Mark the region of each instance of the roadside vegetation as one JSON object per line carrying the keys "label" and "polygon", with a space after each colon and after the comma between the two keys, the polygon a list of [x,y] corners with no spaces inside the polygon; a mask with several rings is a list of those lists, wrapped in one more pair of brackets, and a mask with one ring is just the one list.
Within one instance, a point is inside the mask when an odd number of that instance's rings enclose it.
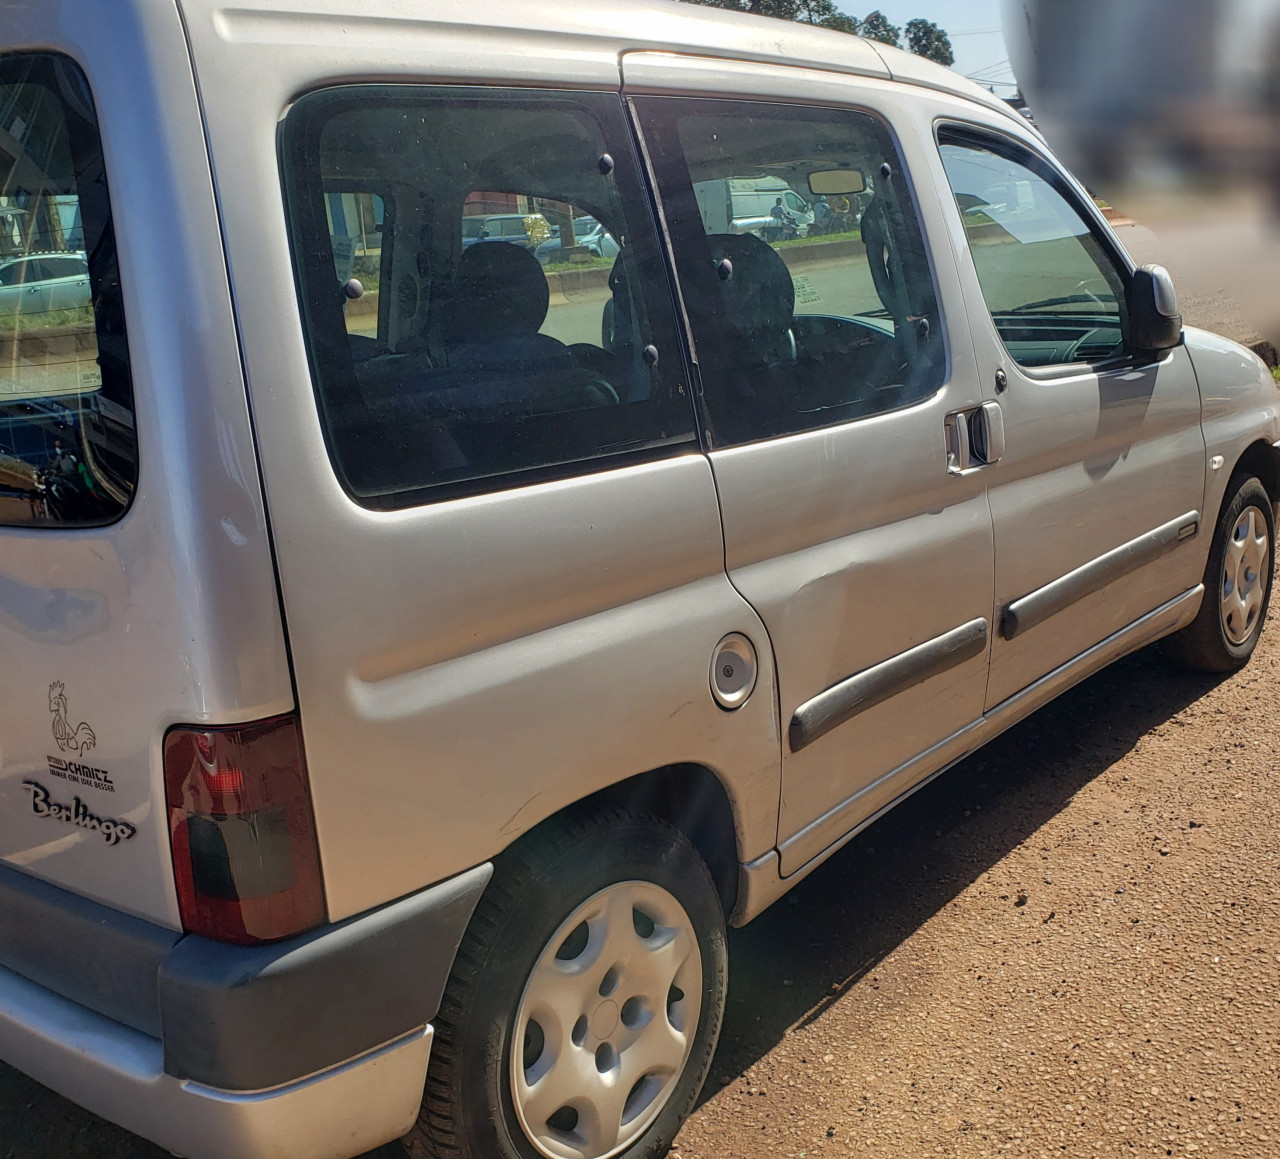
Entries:
{"label": "roadside vegetation", "polygon": [[590,257],[581,261],[549,263],[543,267],[545,273],[559,273],[590,269],[605,268],[611,268],[614,263],[614,258],[598,257]]}

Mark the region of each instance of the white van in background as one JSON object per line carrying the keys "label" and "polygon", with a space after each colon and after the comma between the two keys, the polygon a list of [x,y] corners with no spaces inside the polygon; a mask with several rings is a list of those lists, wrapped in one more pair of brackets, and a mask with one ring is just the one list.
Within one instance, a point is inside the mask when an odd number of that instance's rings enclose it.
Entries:
{"label": "white van in background", "polygon": [[759,233],[777,226],[779,222],[773,210],[780,199],[785,213],[792,223],[798,236],[805,236],[816,218],[812,206],[778,176],[758,176],[754,177],[733,177],[694,183],[693,187],[700,211],[708,229],[725,234]]}

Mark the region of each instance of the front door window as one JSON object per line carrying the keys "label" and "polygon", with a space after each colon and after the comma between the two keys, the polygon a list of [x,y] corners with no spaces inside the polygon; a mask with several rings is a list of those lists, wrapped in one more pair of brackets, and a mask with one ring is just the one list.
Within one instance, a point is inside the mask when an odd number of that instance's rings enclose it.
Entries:
{"label": "front door window", "polygon": [[970,139],[961,134],[943,134],[940,145],[944,165],[961,213],[982,292],[997,329],[1012,358],[1029,368],[1102,361],[1124,353],[1126,324],[1124,278],[1101,241],[1068,198],[1060,179],[1028,152],[1011,143]]}

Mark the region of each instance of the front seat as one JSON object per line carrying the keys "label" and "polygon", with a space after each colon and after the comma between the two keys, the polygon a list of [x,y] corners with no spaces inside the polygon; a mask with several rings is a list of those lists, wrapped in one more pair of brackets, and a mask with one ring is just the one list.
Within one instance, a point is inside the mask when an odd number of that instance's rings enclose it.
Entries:
{"label": "front seat", "polygon": [[920,348],[928,341],[932,298],[931,279],[923,249],[912,241],[919,237],[916,231],[907,229],[900,205],[890,192],[882,187],[876,191],[861,220],[861,237],[865,246],[873,282],[880,301],[894,322],[899,358],[904,367],[915,368],[920,361]]}

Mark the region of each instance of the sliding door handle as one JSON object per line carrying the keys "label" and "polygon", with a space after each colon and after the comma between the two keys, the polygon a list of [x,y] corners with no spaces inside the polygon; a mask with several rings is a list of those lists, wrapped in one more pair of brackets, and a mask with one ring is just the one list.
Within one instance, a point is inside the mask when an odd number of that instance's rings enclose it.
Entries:
{"label": "sliding door handle", "polygon": [[980,406],[950,413],[945,418],[945,441],[948,473],[959,475],[996,463],[1003,457],[1005,450],[1005,435],[1002,409],[998,403],[988,402]]}
{"label": "sliding door handle", "polygon": [[946,416],[944,425],[947,466],[948,473],[960,475],[974,466],[967,412],[959,411]]}
{"label": "sliding door handle", "polygon": [[1005,432],[1002,409],[999,403],[992,401],[982,404],[975,416],[982,425],[982,460],[987,466],[997,462],[1005,455]]}

